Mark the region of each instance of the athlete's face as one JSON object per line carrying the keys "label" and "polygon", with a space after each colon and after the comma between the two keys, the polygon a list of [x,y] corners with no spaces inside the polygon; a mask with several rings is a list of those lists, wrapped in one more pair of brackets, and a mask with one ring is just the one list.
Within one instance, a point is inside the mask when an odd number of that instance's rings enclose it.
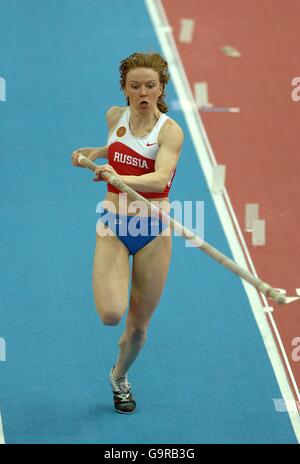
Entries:
{"label": "athlete's face", "polygon": [[144,68],[140,67],[129,71],[126,77],[125,96],[129,98],[130,106],[133,107],[142,112],[146,112],[156,107],[157,101],[163,90],[159,80],[159,76],[158,72],[150,68]]}

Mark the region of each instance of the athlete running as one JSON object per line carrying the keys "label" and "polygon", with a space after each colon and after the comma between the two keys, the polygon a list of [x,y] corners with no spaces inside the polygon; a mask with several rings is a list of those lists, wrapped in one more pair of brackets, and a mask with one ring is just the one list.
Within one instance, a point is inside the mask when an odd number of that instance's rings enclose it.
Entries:
{"label": "athlete running", "polygon": [[[121,199],[125,196],[112,186],[107,183],[107,194],[103,203],[104,207],[97,224],[96,245],[94,258],[93,279],[94,296],[96,308],[104,324],[115,325],[119,323],[128,306],[128,291],[131,277],[131,285],[129,309],[126,321],[126,328],[119,341],[120,353],[109,375],[113,393],[115,410],[121,413],[131,413],[135,411],[136,405],[127,376],[128,371],[145,343],[148,327],[152,316],[159,302],[166,281],[171,255],[171,235],[169,227],[156,217],[148,216],[136,202],[127,201],[125,213]],[[107,159],[108,163],[97,167],[95,180],[101,180],[101,172],[106,171],[113,174],[126,184],[167,212],[169,208],[168,195],[175,173],[183,142],[183,132],[180,126],[167,115],[168,107],[165,101],[165,88],[169,80],[168,64],[164,58],[157,53],[134,53],[120,63],[120,82],[127,101],[127,107],[111,107],[106,113],[109,135],[107,146],[98,148],[80,148],[72,153],[73,166],[79,166],[78,157],[80,153],[94,161],[99,158]],[[131,276],[129,261],[130,254],[133,258]]]}

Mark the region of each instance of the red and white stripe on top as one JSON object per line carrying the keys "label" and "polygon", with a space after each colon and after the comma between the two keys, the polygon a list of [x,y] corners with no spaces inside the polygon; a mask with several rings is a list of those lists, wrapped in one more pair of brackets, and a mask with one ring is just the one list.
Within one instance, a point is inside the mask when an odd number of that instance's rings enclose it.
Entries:
{"label": "red and white stripe on top", "polygon": [[[168,115],[162,114],[153,129],[145,138],[141,139],[136,137],[131,134],[129,126],[130,108],[129,106],[123,114],[114,130],[108,139],[108,161],[118,174],[123,175],[132,175],[139,176],[145,174],[151,173],[155,171],[155,162],[159,147],[157,142],[160,129],[169,117]],[[163,192],[159,193],[155,192],[137,192],[146,198],[160,198],[167,197],[175,174],[175,170],[170,181]],[[109,192],[120,193],[120,191],[108,183],[107,186]]]}

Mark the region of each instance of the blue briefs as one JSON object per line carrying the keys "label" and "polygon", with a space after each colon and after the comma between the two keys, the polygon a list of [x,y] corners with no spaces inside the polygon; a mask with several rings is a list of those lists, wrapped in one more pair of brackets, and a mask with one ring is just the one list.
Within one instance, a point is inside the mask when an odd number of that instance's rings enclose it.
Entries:
{"label": "blue briefs", "polygon": [[122,242],[127,247],[129,254],[133,255],[149,243],[163,231],[168,227],[168,224],[164,222],[160,219],[152,216],[135,216],[119,215],[104,209],[100,214],[99,220],[111,230]]}

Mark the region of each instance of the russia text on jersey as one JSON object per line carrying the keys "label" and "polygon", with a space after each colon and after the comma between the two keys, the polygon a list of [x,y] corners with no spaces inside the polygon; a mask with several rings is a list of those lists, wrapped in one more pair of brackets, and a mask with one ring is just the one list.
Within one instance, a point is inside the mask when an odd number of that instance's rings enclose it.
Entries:
{"label": "russia text on jersey", "polygon": [[115,152],[114,155],[113,161],[116,162],[124,164],[130,165],[141,168],[142,169],[149,169],[149,167],[146,160],[135,157],[131,155],[123,154],[124,153]]}

